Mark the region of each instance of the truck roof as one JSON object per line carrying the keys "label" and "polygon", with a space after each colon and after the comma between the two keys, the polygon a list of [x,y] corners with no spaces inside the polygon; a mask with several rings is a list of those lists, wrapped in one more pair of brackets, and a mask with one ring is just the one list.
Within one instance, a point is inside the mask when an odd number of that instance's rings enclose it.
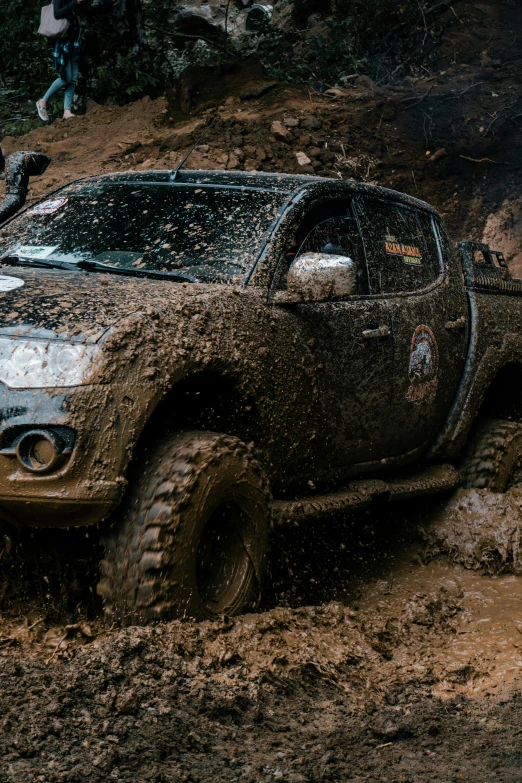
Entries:
{"label": "truck roof", "polygon": [[[335,188],[338,193],[340,187],[348,193],[359,193],[378,196],[437,214],[437,210],[425,202],[412,196],[389,189],[355,181],[294,174],[215,170],[191,170],[187,169],[178,171],[176,181],[171,184],[199,186],[203,185],[226,188],[231,187],[239,187],[276,192],[290,196],[303,190]],[[147,171],[132,171],[113,173],[84,179],[79,182],[98,181],[120,183],[128,182],[150,184],[166,184],[170,182],[171,170],[149,170]]]}

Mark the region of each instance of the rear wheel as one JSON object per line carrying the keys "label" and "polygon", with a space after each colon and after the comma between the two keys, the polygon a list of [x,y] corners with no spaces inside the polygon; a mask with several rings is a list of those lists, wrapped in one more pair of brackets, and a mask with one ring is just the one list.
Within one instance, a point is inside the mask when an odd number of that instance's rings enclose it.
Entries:
{"label": "rear wheel", "polygon": [[236,438],[213,433],[195,431],[170,436],[152,450],[146,467],[130,494],[120,518],[104,540],[105,550],[98,592],[103,598],[107,613],[128,624],[177,617],[200,619],[239,614],[255,606],[259,598],[269,531],[270,495],[265,474],[247,446]]}
{"label": "rear wheel", "polygon": [[481,423],[471,440],[466,459],[464,471],[464,487],[469,488],[490,489],[491,491],[501,493],[506,491],[510,485],[520,480],[520,474],[522,463],[522,426],[515,422],[493,419]]}

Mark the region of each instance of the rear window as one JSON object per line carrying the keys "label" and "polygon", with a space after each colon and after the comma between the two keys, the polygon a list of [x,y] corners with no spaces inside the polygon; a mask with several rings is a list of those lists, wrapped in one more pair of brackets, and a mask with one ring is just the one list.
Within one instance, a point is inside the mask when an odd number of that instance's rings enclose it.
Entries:
{"label": "rear window", "polygon": [[434,233],[431,216],[420,211],[382,200],[367,200],[365,204],[366,218],[364,222],[363,234],[366,250],[370,290],[372,294],[410,292],[425,288],[437,280],[441,272],[439,252]]}
{"label": "rear window", "polygon": [[100,183],[66,187],[47,201],[34,206],[0,230],[0,255],[11,254],[27,258],[42,258],[73,262],[83,259],[91,259],[117,267],[188,273],[202,281],[234,282],[240,280],[258,254],[262,240],[280,209],[283,197],[273,192],[239,188],[197,187]]}

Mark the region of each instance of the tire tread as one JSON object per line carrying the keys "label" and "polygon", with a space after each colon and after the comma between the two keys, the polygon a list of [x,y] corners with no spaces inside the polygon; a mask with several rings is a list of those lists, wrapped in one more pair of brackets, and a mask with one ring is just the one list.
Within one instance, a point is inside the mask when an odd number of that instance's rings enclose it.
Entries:
{"label": "tire tread", "polygon": [[513,468],[513,456],[518,456],[522,447],[522,428],[519,423],[505,420],[491,419],[481,423],[471,440],[467,453],[463,475],[463,484],[465,488],[491,489],[503,492],[506,487],[502,486],[499,490],[499,485],[508,484],[504,479],[505,475]]}
{"label": "tire tread", "polygon": [[113,529],[104,540],[105,553],[100,565],[100,579],[97,590],[103,599],[106,613],[126,624],[169,619],[180,614],[175,598],[176,578],[168,570],[180,522],[181,513],[198,479],[202,462],[209,465],[221,459],[226,452],[233,451],[250,477],[256,477],[258,490],[266,499],[268,509],[270,498],[268,483],[250,448],[235,437],[198,431],[170,436],[159,443],[141,476],[131,490],[129,499]]}

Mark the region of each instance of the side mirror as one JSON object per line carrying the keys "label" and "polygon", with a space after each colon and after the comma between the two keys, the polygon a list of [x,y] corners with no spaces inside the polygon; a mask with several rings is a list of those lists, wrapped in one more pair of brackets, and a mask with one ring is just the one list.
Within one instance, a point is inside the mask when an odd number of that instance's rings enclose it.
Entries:
{"label": "side mirror", "polygon": [[287,297],[293,301],[316,302],[327,301],[353,295],[357,292],[356,269],[354,261],[349,257],[319,253],[306,253],[293,260],[287,275]]}

